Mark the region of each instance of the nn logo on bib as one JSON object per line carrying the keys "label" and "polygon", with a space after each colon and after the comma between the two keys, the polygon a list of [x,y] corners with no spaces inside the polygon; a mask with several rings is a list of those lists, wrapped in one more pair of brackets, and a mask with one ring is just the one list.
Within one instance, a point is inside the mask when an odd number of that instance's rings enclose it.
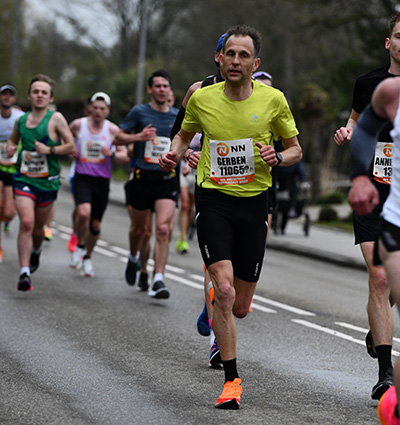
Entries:
{"label": "nn logo on bib", "polygon": [[258,122],[258,117],[254,112],[253,116],[252,116],[250,121],[253,122]]}

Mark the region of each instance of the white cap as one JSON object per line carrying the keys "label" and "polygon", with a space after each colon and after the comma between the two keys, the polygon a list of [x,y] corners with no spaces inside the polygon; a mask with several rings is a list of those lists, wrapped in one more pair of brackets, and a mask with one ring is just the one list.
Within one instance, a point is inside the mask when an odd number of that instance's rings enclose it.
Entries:
{"label": "white cap", "polygon": [[11,84],[5,84],[7,85],[3,85],[0,89],[0,93],[1,93],[6,90],[8,90],[12,92],[15,97],[17,93],[16,90],[16,88]]}
{"label": "white cap", "polygon": [[108,106],[112,105],[111,104],[111,100],[109,96],[106,93],[102,92],[96,92],[91,98],[91,103],[92,103],[97,100],[103,100],[106,104]]}

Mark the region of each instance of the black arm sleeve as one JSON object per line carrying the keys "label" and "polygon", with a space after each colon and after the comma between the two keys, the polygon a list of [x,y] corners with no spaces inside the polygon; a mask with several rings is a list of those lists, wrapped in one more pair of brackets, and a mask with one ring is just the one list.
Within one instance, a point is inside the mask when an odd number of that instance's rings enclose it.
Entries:
{"label": "black arm sleeve", "polygon": [[171,141],[179,131],[181,128],[182,123],[184,119],[185,113],[185,109],[182,105],[177,115],[173,126],[171,130],[170,137]]}
{"label": "black arm sleeve", "polygon": [[369,175],[369,168],[374,156],[377,138],[382,128],[387,122],[388,120],[384,119],[377,115],[370,103],[362,113],[358,120],[350,141],[351,163],[351,179],[361,175]]}

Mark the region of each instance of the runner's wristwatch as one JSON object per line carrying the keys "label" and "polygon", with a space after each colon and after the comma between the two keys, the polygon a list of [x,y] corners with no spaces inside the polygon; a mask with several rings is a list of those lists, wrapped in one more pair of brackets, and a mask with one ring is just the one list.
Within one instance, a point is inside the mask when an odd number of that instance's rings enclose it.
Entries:
{"label": "runner's wristwatch", "polygon": [[278,160],[278,164],[275,165],[279,165],[283,160],[282,156],[280,152],[275,151],[276,159]]}

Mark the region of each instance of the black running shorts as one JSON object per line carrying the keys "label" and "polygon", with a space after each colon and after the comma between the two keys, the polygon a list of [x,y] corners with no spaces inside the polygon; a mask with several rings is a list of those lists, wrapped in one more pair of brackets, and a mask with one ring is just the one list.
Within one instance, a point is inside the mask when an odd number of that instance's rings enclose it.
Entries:
{"label": "black running shorts", "polygon": [[139,179],[135,177],[134,179],[130,180],[126,186],[126,200],[127,204],[138,210],[145,210],[149,209],[154,211],[155,200],[163,199],[170,199],[178,203],[179,192],[178,179],[175,177],[166,181],[161,180],[155,181],[143,179]]}
{"label": "black running shorts", "polygon": [[96,177],[75,173],[74,180],[74,196],[76,205],[87,203],[91,203],[91,218],[101,221],[107,206],[109,197],[109,179],[100,177]]}
{"label": "black running shorts", "polygon": [[13,184],[13,175],[10,173],[5,172],[1,170],[0,171],[0,181],[3,181],[3,185],[6,186],[12,186]]}
{"label": "black running shorts", "polygon": [[257,196],[244,198],[227,195],[215,189],[199,189],[198,212],[196,218],[199,245],[206,268],[217,261],[228,260],[232,262],[235,277],[248,282],[257,282],[260,275],[265,249],[267,226],[268,210],[267,193],[265,192]]}
{"label": "black running shorts", "polygon": [[390,185],[385,184],[377,183],[373,181],[375,185],[379,192],[380,200],[378,205],[374,208],[372,212],[364,216],[353,214],[353,223],[355,239],[355,245],[359,244],[363,242],[371,242],[376,241],[377,237],[378,237],[381,221],[380,215],[382,211],[383,205],[389,193]]}
{"label": "black running shorts", "polygon": [[400,251],[400,228],[382,219],[382,224],[379,238],[387,251],[391,252]]}

